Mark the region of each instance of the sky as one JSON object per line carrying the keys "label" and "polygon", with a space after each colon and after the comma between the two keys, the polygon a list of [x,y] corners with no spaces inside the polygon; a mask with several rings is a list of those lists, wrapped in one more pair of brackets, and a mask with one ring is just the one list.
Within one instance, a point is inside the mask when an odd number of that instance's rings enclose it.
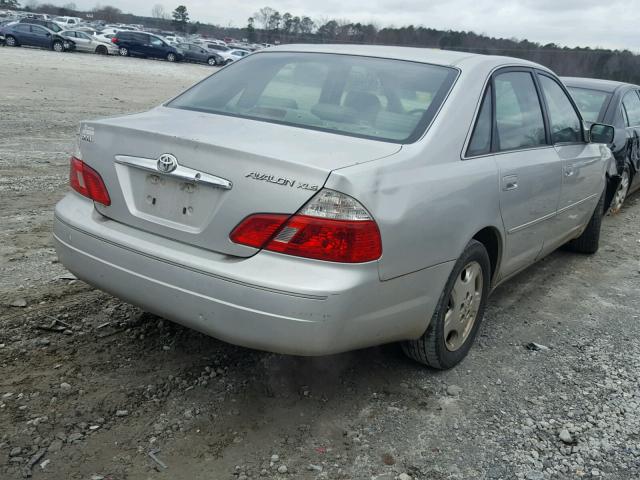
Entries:
{"label": "sky", "polygon": [[[640,53],[640,0],[297,0],[272,0],[268,2],[264,0],[180,0],[189,10],[191,20],[227,26],[245,26],[247,18],[262,7],[267,5],[283,13],[288,10],[294,16],[308,16],[315,21],[325,21],[329,19],[344,19],[356,22],[373,23],[379,27],[390,26],[418,25],[446,30],[464,30],[495,37],[526,39],[544,44],[549,43],[570,46],[583,46],[628,49]],[[167,12],[171,12],[178,4],[176,0],[101,0],[100,5],[111,5],[131,13],[149,15],[154,4],[162,4]],[[62,5],[73,1],[81,9],[90,10],[98,4],[97,0],[50,0],[47,2]]]}

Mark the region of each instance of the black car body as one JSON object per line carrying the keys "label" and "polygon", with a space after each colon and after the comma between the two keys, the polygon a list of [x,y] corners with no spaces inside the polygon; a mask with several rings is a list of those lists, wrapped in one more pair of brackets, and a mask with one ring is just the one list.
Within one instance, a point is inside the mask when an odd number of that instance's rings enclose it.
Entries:
{"label": "black car body", "polygon": [[200,63],[206,63],[210,65],[224,65],[224,59],[219,55],[198,45],[191,43],[178,44],[178,48],[183,52],[185,60]]}
{"label": "black car body", "polygon": [[63,37],[41,25],[26,23],[11,23],[0,28],[0,35],[4,35],[6,46],[32,46],[52,49],[57,51],[72,50],[75,46],[74,42]]}
{"label": "black car body", "polygon": [[183,59],[184,55],[182,51],[170,45],[164,40],[158,36],[143,32],[133,31],[120,31],[110,40],[119,47],[121,56],[136,56],[165,59],[169,61],[178,61]]}
{"label": "black car body", "polygon": [[588,78],[564,77],[562,79],[573,97],[586,122],[602,123],[611,125],[615,127],[615,135],[613,143],[609,145],[615,157],[618,177],[615,184],[608,189],[607,195],[611,201],[611,208],[613,213],[617,213],[628,194],[640,188],[640,86],[621,82]]}

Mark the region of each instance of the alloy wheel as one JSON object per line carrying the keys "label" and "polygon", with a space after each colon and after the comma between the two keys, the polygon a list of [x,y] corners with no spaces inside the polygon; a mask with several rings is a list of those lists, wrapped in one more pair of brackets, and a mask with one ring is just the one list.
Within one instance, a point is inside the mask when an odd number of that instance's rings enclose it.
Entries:
{"label": "alloy wheel", "polygon": [[456,280],[450,293],[448,305],[444,320],[444,336],[446,348],[450,351],[455,351],[463,346],[474,326],[481,302],[484,284],[482,267],[478,262],[472,261],[465,266]]}
{"label": "alloy wheel", "polygon": [[12,47],[16,46],[17,44],[17,43],[14,37],[10,36],[8,36],[5,41],[6,45]]}

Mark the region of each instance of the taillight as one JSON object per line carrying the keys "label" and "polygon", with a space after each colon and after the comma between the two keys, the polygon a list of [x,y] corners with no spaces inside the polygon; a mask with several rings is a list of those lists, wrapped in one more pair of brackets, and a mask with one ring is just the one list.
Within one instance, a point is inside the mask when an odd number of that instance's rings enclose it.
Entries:
{"label": "taillight", "polygon": [[76,191],[82,195],[106,206],[111,204],[110,198],[106,187],[99,173],[87,165],[82,161],[75,157],[71,157],[70,164],[70,186]]}
{"label": "taillight", "polygon": [[112,37],[111,40],[112,43],[116,43],[117,44],[119,40],[118,39],[117,37]]}
{"label": "taillight", "polygon": [[346,263],[358,263],[376,260],[382,255],[382,249],[380,233],[376,223],[364,207],[354,199],[344,194],[327,189],[323,189],[296,214],[292,216],[277,214],[255,214],[244,219],[232,232],[230,237],[233,242],[285,254],[321,260]]}

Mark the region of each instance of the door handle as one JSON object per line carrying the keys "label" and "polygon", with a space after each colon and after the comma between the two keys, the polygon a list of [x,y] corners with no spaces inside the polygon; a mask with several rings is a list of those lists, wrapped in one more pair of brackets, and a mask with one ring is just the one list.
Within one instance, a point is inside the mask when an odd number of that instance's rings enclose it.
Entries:
{"label": "door handle", "polygon": [[509,176],[504,176],[502,179],[502,189],[503,191],[507,191],[514,190],[518,188],[518,179],[517,175],[507,175]]}

